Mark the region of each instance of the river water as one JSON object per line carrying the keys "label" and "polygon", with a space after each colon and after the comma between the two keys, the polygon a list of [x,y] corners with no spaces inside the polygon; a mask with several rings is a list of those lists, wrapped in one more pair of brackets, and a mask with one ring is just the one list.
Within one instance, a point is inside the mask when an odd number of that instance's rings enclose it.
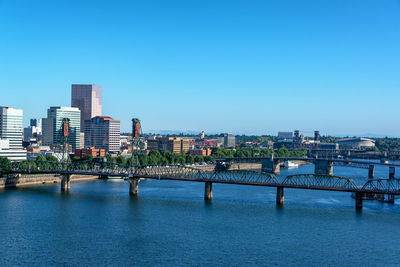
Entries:
{"label": "river water", "polygon": [[[355,212],[355,204],[349,193],[289,189],[285,189],[285,205],[280,208],[275,206],[276,188],[217,184],[213,185],[213,203],[205,203],[203,199],[204,183],[149,180],[139,182],[139,198],[131,198],[128,194],[129,183],[119,180],[98,181],[71,183],[71,193],[60,193],[60,184],[0,190],[0,266],[82,265],[87,266],[250,266],[291,266],[296,265],[319,266],[398,266],[400,262],[400,204],[391,204],[365,200],[362,212]],[[351,176],[359,184],[366,182],[368,170],[342,167],[335,167],[335,175]],[[314,166],[308,165],[297,169],[283,170],[282,175],[298,173],[312,173]],[[388,168],[377,167],[376,177],[388,177]]]}

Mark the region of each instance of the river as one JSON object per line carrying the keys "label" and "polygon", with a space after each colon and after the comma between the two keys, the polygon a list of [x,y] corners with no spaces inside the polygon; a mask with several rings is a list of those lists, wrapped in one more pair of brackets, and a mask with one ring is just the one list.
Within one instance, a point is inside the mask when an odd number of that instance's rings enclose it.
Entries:
{"label": "river", "polygon": [[[365,200],[362,212],[356,212],[354,200],[349,193],[290,189],[285,189],[285,205],[279,209],[275,204],[276,188],[219,184],[213,184],[213,202],[207,203],[203,201],[204,183],[190,182],[147,180],[139,182],[139,198],[128,197],[129,184],[121,180],[97,180],[71,184],[71,193],[60,193],[59,184],[0,190],[0,266],[82,265],[87,266],[235,266],[291,266],[295,265],[322,266],[398,266],[400,262],[400,203],[392,204]],[[335,175],[351,176],[359,184],[365,182],[368,170],[343,167],[334,167]],[[313,172],[313,165],[306,165],[296,169],[282,170],[282,175]],[[376,177],[387,177],[387,167],[376,167]]]}

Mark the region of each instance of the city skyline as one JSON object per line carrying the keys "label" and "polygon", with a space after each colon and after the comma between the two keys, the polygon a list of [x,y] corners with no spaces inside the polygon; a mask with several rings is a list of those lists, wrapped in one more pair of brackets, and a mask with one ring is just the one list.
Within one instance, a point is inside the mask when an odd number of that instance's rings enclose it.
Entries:
{"label": "city skyline", "polygon": [[[10,1],[0,1],[0,29],[4,42],[0,42],[1,71],[0,86],[3,95],[0,105],[24,109],[24,125],[28,125],[29,118],[44,118],[49,106],[70,106],[70,84],[97,84],[103,87],[103,114],[121,120],[121,132],[130,132],[131,117],[140,117],[145,132],[167,130],[214,133],[229,132],[236,134],[275,134],[279,131],[299,129],[308,132],[318,129],[322,135],[360,135],[399,136],[400,130],[398,102],[400,81],[398,73],[400,66],[400,37],[397,33],[400,22],[400,5],[398,1],[368,1],[347,3],[342,1],[321,4],[317,0],[300,3],[295,1],[275,2],[254,1],[252,5],[246,5],[245,1],[205,2],[200,5],[182,1],[135,3],[123,1],[109,9],[107,1],[99,1],[95,5],[71,1],[56,6],[47,0],[40,6],[26,1],[24,5]],[[30,39],[29,47],[21,40]]]}

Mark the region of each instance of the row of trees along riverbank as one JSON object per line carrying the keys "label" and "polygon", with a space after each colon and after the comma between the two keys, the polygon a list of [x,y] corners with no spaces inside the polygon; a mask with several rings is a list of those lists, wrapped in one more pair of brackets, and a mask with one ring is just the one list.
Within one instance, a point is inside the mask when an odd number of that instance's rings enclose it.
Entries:
{"label": "row of trees along riverbank", "polygon": [[[238,147],[236,150],[231,150],[220,148],[214,148],[210,156],[193,156],[189,154],[177,154],[169,152],[150,151],[149,154],[142,153],[138,155],[139,162],[141,166],[162,165],[188,164],[203,163],[213,163],[215,158],[248,157],[269,157],[273,152],[276,157],[306,157],[306,150],[300,150],[290,151],[283,147],[277,150],[267,149],[242,149]],[[127,164],[130,165],[132,160],[136,160],[131,158],[126,158],[122,156],[114,157],[107,155],[106,158],[108,163],[117,163],[123,165]],[[6,158],[0,158],[0,176],[11,172],[11,162]],[[35,161],[36,163],[45,162],[59,162],[56,157],[50,155],[46,157],[38,156]],[[93,156],[85,156],[84,158],[80,159],[76,157],[72,157],[72,161],[77,162],[81,161],[83,162],[94,161]]]}

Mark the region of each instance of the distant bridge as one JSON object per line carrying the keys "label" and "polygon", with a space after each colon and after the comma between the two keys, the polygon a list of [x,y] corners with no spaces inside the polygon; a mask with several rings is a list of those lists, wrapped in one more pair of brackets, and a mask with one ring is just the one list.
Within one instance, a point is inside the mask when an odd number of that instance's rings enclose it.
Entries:
{"label": "distant bridge", "polygon": [[334,162],[345,163],[349,165],[352,164],[367,165],[365,166],[374,165],[391,166],[396,167],[400,167],[400,163],[392,163],[375,161],[367,160],[342,159],[336,158],[320,158],[300,157],[230,157],[226,158],[218,158],[214,160],[217,162],[231,162],[242,163],[247,162],[252,163],[257,162],[261,162],[264,160],[270,160],[272,159],[278,161],[304,161],[314,163],[317,161],[329,161]]}
{"label": "distant bridge", "polygon": [[341,166],[361,168],[370,169],[369,178],[373,178],[375,166],[377,165],[389,167],[389,174],[390,178],[394,178],[394,173],[395,167],[400,167],[400,163],[390,163],[386,161],[375,161],[346,159],[330,158],[321,158],[299,157],[275,157],[272,155],[269,157],[250,157],[228,158],[221,158],[215,159],[216,163],[216,169],[221,171],[224,170],[228,170],[233,163],[262,163],[262,170],[268,172],[276,174],[280,174],[280,167],[283,162],[288,161],[300,161],[312,163],[315,165],[315,174],[329,175],[333,175],[333,166]]}
{"label": "distant bridge", "polygon": [[[276,203],[281,206],[284,201],[284,188],[289,188],[332,191],[350,192],[355,193],[356,201],[356,209],[362,209],[363,195],[371,194],[389,195],[394,201],[394,195],[400,195],[400,179],[370,179],[362,186],[357,186],[351,178],[320,174],[304,174],[287,176],[281,183],[275,175],[276,174],[259,171],[217,171],[207,172],[199,169],[179,165],[165,166],[131,167],[125,165],[87,162],[67,163],[50,162],[49,161],[36,163],[32,162],[17,162],[12,164],[12,174],[58,174],[62,176],[61,187],[61,191],[69,191],[70,187],[70,175],[87,175],[110,176],[126,178],[130,183],[130,187],[129,191],[131,195],[138,195],[138,186],[140,179],[175,180],[180,181],[201,182],[205,182],[205,191],[204,196],[207,201],[212,199],[212,183],[245,185],[277,187],[277,196]],[[292,160],[296,158],[289,158]]]}

